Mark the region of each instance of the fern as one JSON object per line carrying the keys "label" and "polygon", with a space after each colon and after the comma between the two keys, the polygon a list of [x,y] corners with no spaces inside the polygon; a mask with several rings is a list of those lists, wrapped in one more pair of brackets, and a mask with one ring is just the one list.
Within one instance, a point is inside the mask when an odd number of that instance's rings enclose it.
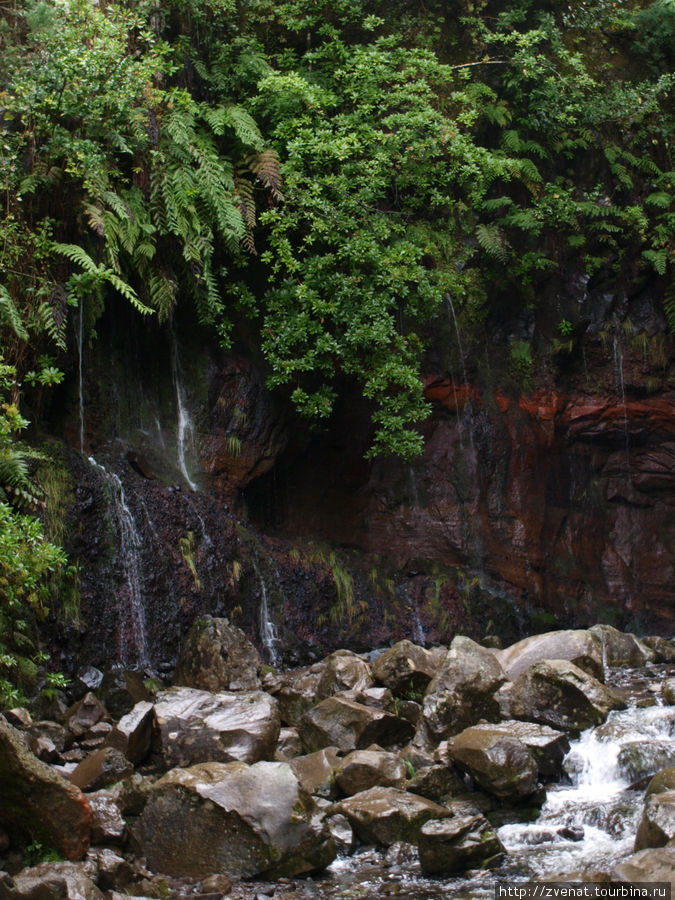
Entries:
{"label": "fern", "polygon": [[81,267],[85,272],[93,277],[93,284],[104,282],[108,282],[137,309],[140,313],[145,314],[151,313],[152,309],[143,304],[132,287],[110,268],[101,264],[97,265],[88,253],[78,245],[53,242],[52,247],[54,251],[66,257]]}
{"label": "fern", "polygon": [[671,333],[675,334],[675,282],[672,282],[667,288],[664,295],[664,308],[669,328]]}
{"label": "fern", "polygon": [[476,234],[477,240],[482,249],[489,255],[503,262],[507,259],[507,243],[504,236],[499,227],[493,224],[479,224],[476,228]]}
{"label": "fern", "polygon": [[0,322],[9,328],[20,340],[28,340],[28,335],[15,304],[5,286],[0,283]]}
{"label": "fern", "polygon": [[669,209],[673,201],[672,195],[664,191],[659,191],[649,194],[645,199],[644,203],[664,209]]}
{"label": "fern", "polygon": [[668,253],[666,248],[662,248],[658,250],[646,250],[642,252],[642,256],[650,262],[651,262],[657,274],[662,276],[666,274],[668,258]]}

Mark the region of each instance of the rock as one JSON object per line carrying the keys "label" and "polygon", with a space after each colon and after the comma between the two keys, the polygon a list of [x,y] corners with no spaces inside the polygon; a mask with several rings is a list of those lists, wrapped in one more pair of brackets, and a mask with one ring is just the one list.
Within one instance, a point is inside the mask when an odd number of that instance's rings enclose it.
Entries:
{"label": "rock", "polygon": [[175,687],[159,694],[155,706],[155,714],[159,732],[158,748],[167,767],[191,765],[203,761],[227,762],[236,760],[251,763],[273,756],[280,730],[280,724],[276,701],[270,695],[258,691],[237,693],[223,692],[215,694],[186,687]]}
{"label": "rock", "polygon": [[369,665],[360,657],[348,650],[338,650],[333,653],[322,662],[323,669],[317,687],[317,696],[319,701],[342,691],[363,691],[371,687],[373,680]]}
{"label": "rock", "polygon": [[86,874],[83,866],[70,862],[45,862],[33,867],[25,869],[11,879],[0,881],[0,900],[104,900],[104,895]]}
{"label": "rock", "polygon": [[671,740],[653,738],[649,740],[635,741],[625,744],[620,750],[617,761],[620,769],[631,782],[637,782],[648,776],[652,776],[666,767],[675,765],[675,742]]}
{"label": "rock", "polygon": [[502,730],[470,727],[448,741],[448,753],[458,767],[470,774],[481,788],[500,799],[517,802],[533,794],[537,787],[538,767],[528,748],[518,739],[510,736]]}
{"label": "rock", "polygon": [[305,713],[299,725],[299,733],[306,750],[313,750],[332,745],[345,752],[364,748],[374,743],[384,747],[405,743],[413,734],[412,725],[384,711],[375,709],[338,697],[333,696],[324,700]]}
{"label": "rock", "polygon": [[499,717],[499,706],[494,694],[506,680],[501,666],[492,652],[466,637],[460,636],[454,639],[443,664],[429,684],[423,702],[422,716],[418,725],[415,742],[419,746],[427,749],[483,719],[496,722]]}
{"label": "rock", "polygon": [[110,794],[104,791],[100,791],[88,795],[87,799],[89,803],[92,815],[91,824],[91,844],[109,844],[122,845],[126,837],[126,825],[119,808]]}
{"label": "rock", "polygon": [[309,794],[328,798],[336,796],[335,775],[339,761],[338,750],[334,747],[328,747],[307,755],[296,757],[289,761],[290,766],[301,786]]}
{"label": "rock", "polygon": [[379,750],[368,749],[354,751],[347,755],[338,765],[335,778],[338,786],[343,793],[348,796],[361,792],[375,786],[394,787],[403,787],[407,777],[407,770],[405,765],[396,754]]}
{"label": "rock", "polygon": [[147,688],[142,674],[136,671],[130,670],[115,669],[105,673],[99,693],[111,715],[118,719],[130,712],[137,702],[152,700],[152,694]]}
{"label": "rock", "polygon": [[654,654],[654,663],[671,663],[675,662],[675,640],[666,638],[659,636],[650,636],[642,639],[642,643]]}
{"label": "rock", "polygon": [[122,717],[105,739],[104,746],[112,747],[121,752],[129,761],[135,765],[142,763],[150,751],[155,721],[154,705],[148,701],[141,701],[134,706],[133,710]]}
{"label": "rock", "polygon": [[291,727],[281,727],[277,747],[276,754],[280,761],[286,761],[297,756],[301,755],[303,751],[302,744],[297,728]]}
{"label": "rock", "polygon": [[573,663],[578,667],[600,681],[604,681],[604,674],[602,641],[599,635],[590,630],[561,630],[528,637],[497,653],[497,657],[507,676],[514,681],[534,664],[546,660],[565,660]]}
{"label": "rock", "polygon": [[222,691],[257,691],[261,685],[258,673],[261,663],[259,653],[240,629],[230,624],[227,619],[207,616],[194,622],[184,640],[174,676],[174,684],[187,686],[215,693]]}
{"label": "rock", "polygon": [[589,631],[600,638],[603,651],[603,661],[605,665],[612,667],[628,667],[635,668],[644,666],[647,661],[651,659],[652,654],[634,634],[624,633],[609,625],[599,624],[591,627]]}
{"label": "rock", "polygon": [[9,710],[5,710],[2,714],[11,725],[17,728],[28,728],[31,724],[33,720],[28,710],[24,708],[16,708]]}
{"label": "rock", "polygon": [[365,843],[374,843],[388,846],[398,841],[416,843],[422,826],[427,820],[451,815],[449,810],[422,797],[392,787],[374,787],[346,799],[335,805],[334,810],[345,814],[359,839]]}
{"label": "rock", "polygon": [[403,640],[388,649],[373,662],[373,676],[382,684],[388,687],[397,696],[407,699],[417,700],[421,698],[438,668],[438,656],[407,640]]}
{"label": "rock", "polygon": [[353,851],[355,843],[354,833],[347,817],[343,814],[339,814],[331,815],[326,821],[327,826],[332,837],[338,854],[341,855],[348,855]]}
{"label": "rock", "polygon": [[578,842],[583,840],[585,836],[585,829],[579,825],[570,825],[559,828],[556,833],[564,838],[573,842]]}
{"label": "rock", "polygon": [[675,705],[675,678],[668,678],[663,684],[663,695],[664,701],[670,705]]}
{"label": "rock", "polygon": [[85,856],[89,845],[91,813],[85,798],[79,788],[63,779],[32,754],[20,734],[0,717],[0,818],[0,825],[12,835],[41,843],[48,848],[52,848],[68,859],[77,861]]}
{"label": "rock", "polygon": [[645,797],[646,798],[654,794],[675,790],[675,767],[669,767],[657,773],[651,780],[646,790]]}
{"label": "rock", "polygon": [[672,888],[675,888],[675,845],[656,849],[645,849],[638,852],[629,857],[613,869],[610,876],[613,881],[624,882],[670,882]]}
{"label": "rock", "polygon": [[562,660],[549,660],[534,664],[518,678],[510,695],[510,713],[515,718],[535,722],[566,731],[578,732],[603,722],[611,709],[625,708],[625,703],[612,691],[572,663]]}
{"label": "rock", "polygon": [[139,773],[134,773],[131,777],[124,780],[115,793],[115,798],[118,806],[121,812],[124,817],[136,817],[140,815],[147,801],[151,788],[151,783],[147,780]]}
{"label": "rock", "polygon": [[335,856],[335,848],[326,828],[319,818],[315,802],[302,790],[288,763],[260,762],[250,766],[240,762],[228,763],[208,762],[185,769],[173,769],[157,782],[135,829],[138,844],[151,870],[179,877],[186,876],[200,878],[222,871],[233,877],[291,877],[326,867]]}
{"label": "rock", "polygon": [[94,791],[124,779],[133,773],[133,766],[121,752],[112,747],[107,747],[96,751],[79,763],[68,779],[82,791]]}
{"label": "rock", "polygon": [[450,768],[447,764],[437,764],[423,768],[414,774],[406,784],[406,790],[431,800],[445,806],[452,799],[466,792],[467,788],[462,778],[454,768]]}
{"label": "rock", "polygon": [[419,851],[420,865],[424,872],[434,875],[447,875],[460,873],[473,868],[485,868],[494,866],[501,862],[505,850],[499,839],[487,820],[481,814],[472,816],[457,816],[440,820],[431,820],[425,823],[419,835]]}
{"label": "rock", "polygon": [[322,670],[321,663],[313,666],[290,671],[282,674],[270,673],[265,677],[264,689],[277,699],[281,721],[286,725],[297,726],[305,712],[311,708],[317,701],[317,692]]}
{"label": "rock", "polygon": [[97,873],[96,882],[98,887],[103,890],[121,890],[130,882],[133,870],[130,864],[121,856],[114,851],[108,848],[95,847],[90,850],[87,856],[87,862],[91,861],[95,867]]}
{"label": "rock", "polygon": [[648,848],[654,848],[664,846],[675,837],[675,789],[658,793],[653,793],[647,798],[642,818],[637,833],[634,848],[636,852]]}
{"label": "rock", "polygon": [[66,711],[66,724],[68,728],[75,737],[81,737],[96,723],[107,718],[108,713],[105,707],[97,697],[92,693],[87,693],[84,697]]}
{"label": "rock", "polygon": [[333,695],[370,707],[384,710],[393,714],[398,715],[398,705],[392,693],[388,688],[380,687],[369,687],[362,690],[351,690],[338,692]]}
{"label": "rock", "polygon": [[495,724],[480,724],[472,727],[477,731],[483,730],[492,734],[499,732],[508,737],[517,739],[528,748],[536,763],[539,777],[543,779],[558,779],[563,771],[563,761],[570,748],[569,740],[565,733],[546,726],[530,722],[508,720]]}
{"label": "rock", "polygon": [[230,893],[232,889],[232,881],[226,875],[220,874],[215,874],[206,878],[202,881],[201,888],[202,894],[208,894],[213,893],[215,894],[226,895]]}

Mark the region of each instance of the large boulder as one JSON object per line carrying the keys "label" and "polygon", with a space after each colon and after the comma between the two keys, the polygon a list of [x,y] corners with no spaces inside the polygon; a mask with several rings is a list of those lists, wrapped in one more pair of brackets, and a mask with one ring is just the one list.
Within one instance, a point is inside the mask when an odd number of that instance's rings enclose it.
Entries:
{"label": "large boulder", "polygon": [[653,738],[649,740],[631,741],[624,745],[619,752],[617,761],[620,770],[627,777],[630,782],[637,782],[675,764],[675,742],[671,739],[659,739]]}
{"label": "large boulder", "polygon": [[339,763],[336,773],[336,783],[344,795],[352,795],[376,786],[393,787],[403,787],[407,778],[408,773],[405,765],[401,759],[394,753],[373,749],[352,751]]}
{"label": "large boulder", "polygon": [[345,752],[357,749],[364,749],[374,743],[384,747],[401,744],[409,740],[413,733],[413,727],[407,722],[385,711],[360,704],[334,695],[321,701],[304,715],[299,725],[299,734],[306,749],[310,751],[329,746],[334,746]]}
{"label": "large boulder", "polygon": [[634,850],[639,851],[648,848],[655,848],[664,846],[675,837],[675,789],[658,793],[653,793],[647,798],[642,818],[637,832]]}
{"label": "large boulder", "polygon": [[372,664],[374,678],[398,696],[410,699],[420,699],[439,667],[438,655],[407,640],[402,640],[380,655]]}
{"label": "large boulder", "polygon": [[250,763],[274,756],[280,729],[280,724],[276,701],[269,694],[257,691],[236,693],[225,692],[211,693],[187,687],[175,687],[159,694],[155,706],[155,714],[158,727],[158,748],[167,766],[187,766],[206,761],[230,762],[235,760]]}
{"label": "large boulder", "polygon": [[154,705],[148,701],[141,701],[135,705],[132,711],[122,717],[107,736],[104,742],[104,747],[110,746],[122,753],[132,764],[138,765],[142,762],[150,751],[155,721]]}
{"label": "large boulder", "polygon": [[490,721],[498,721],[500,717],[499,704],[494,694],[507,679],[494,653],[464,636],[454,638],[443,664],[429,684],[423,702],[422,715],[418,724],[415,744],[427,749],[483,719]]}
{"label": "large boulder", "polygon": [[468,772],[482,789],[502,800],[519,801],[533,794],[537,787],[538,768],[533,756],[527,747],[518,739],[510,736],[502,730],[496,729],[470,727],[448,741],[448,752],[450,757],[461,770]]}
{"label": "large boulder", "polygon": [[417,843],[422,825],[431,818],[436,819],[451,815],[450,810],[422,797],[391,787],[374,787],[346,799],[335,805],[334,811],[346,815],[356,834],[365,843],[373,843],[387,846],[400,841],[411,843]]}
{"label": "large boulder", "polygon": [[69,780],[83,791],[94,791],[124,779],[133,773],[133,766],[125,756],[118,750],[112,747],[107,747],[96,751],[79,763],[70,775]]}
{"label": "large boulder", "polygon": [[642,639],[642,643],[653,653],[653,661],[657,663],[671,663],[675,662],[675,640],[671,638],[670,639],[659,636],[650,636]]}
{"label": "large boulder", "polygon": [[353,691],[358,693],[371,687],[373,682],[370,666],[359,656],[349,650],[337,650],[326,658],[322,664],[322,671],[317,688],[317,697],[321,700],[343,691]]}
{"label": "large boulder", "polygon": [[72,706],[66,713],[66,724],[68,728],[74,736],[79,738],[91,729],[93,725],[110,717],[109,716],[107,709],[93,693],[87,693],[84,697]]}
{"label": "large boulder", "polygon": [[497,653],[497,657],[507,676],[514,681],[532,665],[545,660],[567,660],[599,680],[604,681],[603,648],[601,637],[590,630],[559,630],[526,638]]}
{"label": "large boulder", "polygon": [[174,683],[216,693],[221,691],[256,690],[260,688],[259,670],[261,662],[258,652],[240,629],[231,625],[227,619],[207,616],[194,622],[183,642],[174,677]]}
{"label": "large boulder", "polygon": [[303,716],[317,701],[319,683],[323,670],[323,663],[317,663],[310,667],[301,668],[282,673],[271,672],[264,678],[264,689],[277,699],[281,722],[289,726],[297,726]]}
{"label": "large boulder", "polygon": [[596,679],[572,663],[564,660],[549,660],[536,663],[520,675],[509,695],[510,715],[514,718],[538,723],[570,732],[578,732],[592,726],[601,724],[612,709],[623,708],[626,704],[616,693],[607,688]]}
{"label": "large boulder", "polygon": [[645,798],[655,794],[662,793],[675,790],[675,766],[666,768],[654,775],[649,784],[645,793]]}
{"label": "large boulder", "polygon": [[502,860],[505,850],[495,831],[482,815],[467,815],[426,822],[421,829],[418,846],[421,869],[425,872],[434,875],[450,875],[460,873],[473,868],[487,868],[495,866]]}
{"label": "large boulder", "polygon": [[670,882],[671,888],[675,889],[675,846],[668,846],[655,849],[645,849],[638,852],[629,857],[613,869],[610,876],[613,881],[637,883],[654,882]]}
{"label": "large boulder", "polygon": [[67,862],[46,862],[23,870],[12,878],[0,876],[0,900],[104,900],[104,895],[86,873],[83,865]]}
{"label": "large boulder", "polygon": [[335,797],[337,793],[335,779],[336,770],[340,762],[337,749],[333,747],[328,747],[309,754],[296,757],[288,761],[291,768],[303,789],[309,794],[327,798]]}
{"label": "large boulder", "polygon": [[629,667],[634,668],[641,667],[652,658],[653,654],[634,634],[622,632],[612,626],[605,624],[599,624],[592,627],[588,630],[600,638],[603,650],[603,661],[605,665],[612,667]]}
{"label": "large boulder", "polygon": [[[514,720],[508,720],[495,724],[483,723],[472,727],[469,732],[478,732],[482,731],[494,735],[499,734],[520,741],[530,752],[536,763],[539,777],[543,779],[556,779],[560,777],[563,767],[563,762],[570,748],[569,740],[565,733],[546,726],[530,722]],[[448,761],[441,755],[444,761]]]}
{"label": "large boulder", "polygon": [[450,767],[446,764],[434,764],[422,768],[414,773],[405,786],[408,791],[434,801],[442,805],[447,805],[453,800],[466,792],[467,788],[463,779],[454,767]]}
{"label": "large boulder", "polygon": [[44,847],[53,849],[69,860],[83,859],[89,846],[91,813],[85,798],[79,788],[67,782],[32,754],[20,733],[0,717],[0,826],[18,840],[39,841]]}
{"label": "large boulder", "polygon": [[291,877],[326,867],[335,857],[335,848],[313,800],[302,790],[288,763],[262,762],[256,764],[207,762],[185,769],[172,769],[156,783],[135,829],[136,840],[151,870],[179,877],[203,878],[218,871],[237,877]]}

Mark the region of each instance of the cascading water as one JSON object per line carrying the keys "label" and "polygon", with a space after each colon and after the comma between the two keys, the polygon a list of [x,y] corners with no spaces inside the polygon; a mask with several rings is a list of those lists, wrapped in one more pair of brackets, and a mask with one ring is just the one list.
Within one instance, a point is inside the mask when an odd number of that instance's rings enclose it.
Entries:
{"label": "cascading water", "polygon": [[[252,556],[254,570],[260,585],[259,632],[261,642],[268,662],[273,666],[277,666],[279,662],[278,648],[279,640],[276,627],[271,616],[267,581],[261,565],[257,548],[255,548]],[[278,584],[278,575],[274,569],[275,576]]]}
{"label": "cascading water", "polygon": [[100,474],[108,489],[116,534],[119,541],[118,559],[122,570],[126,589],[117,604],[118,624],[116,631],[118,642],[117,649],[119,660],[124,666],[147,667],[150,663],[146,634],[146,622],[141,583],[140,538],[133,515],[127,504],[122,482],[116,474],[109,471],[91,456],[88,461]]}
{"label": "cascading water", "polygon": [[172,331],[171,357],[172,365],[172,374],[176,396],[177,418],[176,440],[177,446],[177,456],[179,468],[185,480],[192,491],[198,491],[198,486],[190,475],[187,465],[186,448],[192,445],[194,438],[194,427],[186,405],[182,374],[179,358],[178,344]]}

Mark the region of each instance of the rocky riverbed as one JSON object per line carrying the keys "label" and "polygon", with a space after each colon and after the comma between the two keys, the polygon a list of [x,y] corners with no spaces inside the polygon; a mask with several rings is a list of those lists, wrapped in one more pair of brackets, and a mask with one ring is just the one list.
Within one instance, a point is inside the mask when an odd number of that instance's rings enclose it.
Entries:
{"label": "rocky riverbed", "polygon": [[185,897],[280,898],[370,898],[402,895],[427,900],[453,893],[486,897],[498,879],[675,880],[675,642],[660,638],[639,639],[606,626],[537,635],[502,650],[457,635],[449,647],[427,648],[405,641],[366,657],[342,649],[310,667],[282,672],[263,666],[253,645],[224,619],[199,619],[186,637],[171,685],[136,672],[83,670],[69,692],[46,708],[8,710],[0,721],[0,900],[117,899],[119,894],[168,900]]}

